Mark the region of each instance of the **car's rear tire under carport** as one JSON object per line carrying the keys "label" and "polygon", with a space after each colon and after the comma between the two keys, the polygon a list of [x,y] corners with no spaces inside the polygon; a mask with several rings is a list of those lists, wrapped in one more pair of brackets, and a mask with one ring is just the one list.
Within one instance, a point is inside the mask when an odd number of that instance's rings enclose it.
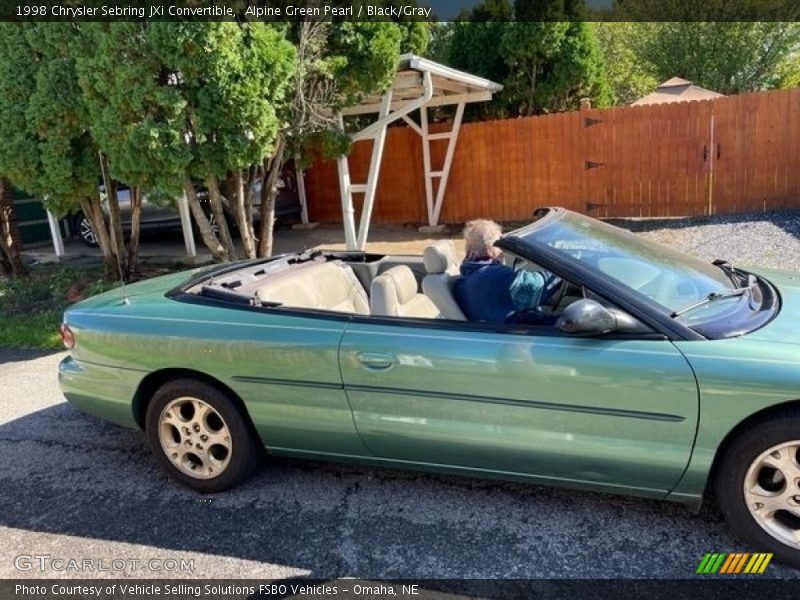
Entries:
{"label": "car's rear tire under carport", "polygon": [[753,552],[772,552],[778,560],[800,569],[800,411],[794,410],[774,415],[770,419],[754,425],[725,447],[716,475],[715,488],[718,504],[729,525],[753,546],[743,550]]}
{"label": "car's rear tire under carport", "polygon": [[204,382],[193,379],[182,378],[169,381],[156,391],[148,406],[145,419],[145,431],[151,448],[162,467],[179,482],[201,493],[215,493],[231,488],[244,480],[251,474],[263,451],[258,440],[238,406],[222,391]]}

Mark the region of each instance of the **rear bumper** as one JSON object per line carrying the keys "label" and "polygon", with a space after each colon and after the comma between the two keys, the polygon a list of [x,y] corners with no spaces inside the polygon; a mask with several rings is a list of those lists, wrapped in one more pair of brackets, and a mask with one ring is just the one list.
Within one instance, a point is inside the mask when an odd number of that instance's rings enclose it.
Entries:
{"label": "rear bumper", "polygon": [[135,392],[144,373],[89,363],[79,362],[69,355],[59,363],[59,384],[63,394],[72,405],[82,411],[126,427],[139,428],[134,417],[132,405]]}

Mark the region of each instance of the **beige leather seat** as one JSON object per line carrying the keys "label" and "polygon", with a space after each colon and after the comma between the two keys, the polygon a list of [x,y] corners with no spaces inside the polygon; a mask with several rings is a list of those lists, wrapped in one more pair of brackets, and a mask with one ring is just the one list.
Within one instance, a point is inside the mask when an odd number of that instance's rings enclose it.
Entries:
{"label": "beige leather seat", "polygon": [[443,318],[453,320],[467,320],[456,301],[453,292],[453,287],[459,276],[459,271],[455,256],[455,248],[450,240],[442,240],[426,248],[423,255],[423,260],[427,273],[422,282],[422,288],[425,295],[432,300],[439,310]]}
{"label": "beige leather seat", "polygon": [[255,295],[263,302],[274,302],[290,307],[318,309],[369,315],[369,303],[365,290],[349,266],[340,261],[321,262],[297,266],[275,277],[257,290]]}
{"label": "beige leather seat", "polygon": [[423,294],[419,293],[416,279],[410,268],[405,265],[399,265],[388,270],[373,279],[370,292],[370,311],[373,316],[390,316],[432,318],[439,317],[440,313],[435,304]]}

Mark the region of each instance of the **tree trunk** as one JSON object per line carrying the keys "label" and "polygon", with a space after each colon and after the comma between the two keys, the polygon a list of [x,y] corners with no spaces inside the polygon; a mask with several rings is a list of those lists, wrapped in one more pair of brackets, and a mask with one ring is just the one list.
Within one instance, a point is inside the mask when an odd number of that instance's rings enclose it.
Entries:
{"label": "tree trunk", "polygon": [[236,251],[227,223],[216,176],[211,175],[205,179],[209,194],[209,204],[218,226],[219,235],[217,236],[225,248],[229,260],[234,260],[238,257]]}
{"label": "tree trunk", "polygon": [[112,247],[117,266],[117,276],[121,279],[126,279],[126,274],[128,270],[126,263],[127,256],[125,250],[125,245],[122,228],[121,216],[117,193],[117,183],[111,179],[108,162],[105,156],[101,152],[100,156],[102,173],[105,185],[109,216],[109,230]]}
{"label": "tree trunk", "polygon": [[531,116],[535,114],[535,95],[537,82],[538,66],[536,62],[531,66],[530,77],[529,97],[527,111],[527,116]]}
{"label": "tree trunk", "polygon": [[135,186],[130,189],[131,211],[131,230],[128,243],[127,268],[126,279],[130,279],[132,275],[138,271],[138,253],[140,237],[142,205],[142,192],[140,187]]}
{"label": "tree trunk", "polygon": [[15,226],[13,218],[13,203],[7,186],[4,180],[0,178],[0,251],[2,267],[5,272],[15,277],[21,277],[28,273],[21,258],[20,251],[21,250],[15,240],[19,239],[14,230]]}
{"label": "tree trunk", "polygon": [[97,242],[102,254],[107,277],[118,277],[117,268],[117,262],[113,250],[109,235],[104,213],[99,198],[92,198],[82,201],[80,204],[83,213],[89,220],[97,237]]}
{"label": "tree trunk", "polygon": [[226,249],[214,233],[205,212],[202,207],[198,199],[191,179],[187,178],[184,183],[184,188],[188,205],[204,243],[211,253],[214,259],[218,262],[227,262],[232,259],[228,254]]}
{"label": "tree trunk", "polygon": [[285,144],[282,136],[279,136],[272,159],[264,164],[266,176],[261,188],[261,217],[258,253],[260,257],[271,257],[273,250],[273,229],[275,217],[275,199],[277,195],[277,180],[284,164],[284,154]]}
{"label": "tree trunk", "polygon": [[0,242],[0,276],[7,277],[12,275],[12,268],[10,263],[6,257],[5,251],[2,246],[2,242]]}
{"label": "tree trunk", "polygon": [[234,175],[235,183],[236,211],[236,218],[244,248],[247,258],[256,258],[256,248],[252,223],[252,215],[248,211],[244,188],[244,182],[241,171],[237,171]]}
{"label": "tree trunk", "polygon": [[[255,185],[262,171],[261,165],[253,165],[248,171],[248,176],[245,191],[245,205],[247,213],[250,217],[251,226],[252,224],[253,209],[254,205]],[[254,228],[252,231],[255,241],[256,240]]]}

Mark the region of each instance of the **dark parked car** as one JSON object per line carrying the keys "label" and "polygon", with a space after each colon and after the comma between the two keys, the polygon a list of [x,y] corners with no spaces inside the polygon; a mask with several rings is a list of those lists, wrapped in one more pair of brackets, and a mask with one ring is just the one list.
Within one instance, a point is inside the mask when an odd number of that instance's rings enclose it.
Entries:
{"label": "dark parked car", "polygon": [[[159,206],[144,197],[142,203],[142,213],[141,228],[143,232],[162,231],[181,231],[180,216],[176,205]],[[299,220],[301,209],[297,193],[296,176],[293,169],[288,167],[278,182],[279,190],[275,207],[276,219],[280,222]],[[97,236],[90,221],[83,213],[80,212],[72,218],[72,230],[86,246],[94,247],[98,245]],[[122,185],[118,191],[118,197],[121,213],[124,234],[130,233],[131,221],[130,189]],[[257,224],[260,220],[260,201],[261,181],[257,180],[254,186],[254,219]],[[223,196],[223,204],[229,228],[235,227],[234,207],[228,199]],[[206,190],[198,190],[198,197],[206,208],[208,195]],[[207,208],[207,215],[215,232],[218,228],[213,214]],[[108,214],[107,203],[103,202],[104,213]]]}

